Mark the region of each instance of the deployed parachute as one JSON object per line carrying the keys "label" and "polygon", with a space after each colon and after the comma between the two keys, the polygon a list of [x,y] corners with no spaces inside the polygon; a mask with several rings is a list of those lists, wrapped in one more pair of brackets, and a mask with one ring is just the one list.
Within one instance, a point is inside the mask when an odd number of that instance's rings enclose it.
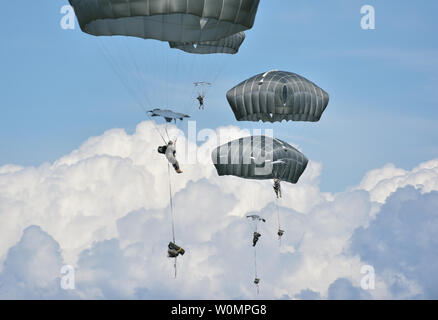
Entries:
{"label": "deployed parachute", "polygon": [[[183,121],[186,118],[190,118],[190,116],[185,114],[175,112],[171,110],[165,109],[154,109],[146,112],[149,118],[153,123],[156,131],[159,135],[165,144],[166,145],[158,147],[158,152],[166,155],[169,161],[171,161],[174,166],[175,170],[179,170],[177,162],[174,154],[172,159],[167,156],[171,154],[169,147],[169,142],[175,143],[177,139],[171,139],[169,135],[168,128],[168,124],[173,121],[174,121],[177,127],[177,120]],[[165,119],[166,123],[164,127],[164,133],[160,132],[160,129],[152,119],[152,117],[161,117]],[[169,150],[167,154],[166,154],[166,150]]]}
{"label": "deployed parachute", "polygon": [[155,39],[164,41],[183,42],[215,41],[248,29],[252,29],[260,0],[130,0],[107,0],[103,1],[79,0],[68,0],[74,8],[81,28],[84,32],[97,36],[111,36],[116,35],[129,36],[147,39]]}
{"label": "deployed parachute", "polygon": [[[136,103],[143,110],[159,104],[167,106],[178,103],[186,111],[192,102],[194,90],[188,95],[193,80],[200,79],[214,83],[224,68],[233,56],[229,54],[213,55],[202,53],[236,53],[245,37],[243,31],[251,29],[254,23],[260,0],[68,0],[74,9],[82,31],[97,37],[96,43],[115,74]],[[167,44],[191,53],[200,53],[200,56],[183,54],[180,50],[166,49]],[[200,106],[203,106],[203,95],[198,95],[199,99]],[[170,87],[169,79],[179,86]],[[161,41],[141,41],[144,39],[153,39]],[[165,81],[155,81],[158,76]],[[187,94],[187,100],[180,97]]]}
{"label": "deployed parachute", "polygon": [[[252,28],[260,0],[68,0],[74,9],[82,31],[97,37],[95,42],[101,47],[102,52],[117,77],[141,109],[150,117],[163,117],[167,123],[163,127],[166,137],[160,131],[160,127],[153,122],[156,130],[166,144],[171,140],[167,129],[170,122],[184,119],[190,116],[167,109],[155,109],[146,111],[154,106],[184,105],[181,96],[191,90],[193,80],[200,79],[214,82],[223,68],[217,60],[221,59],[228,60],[234,57],[230,55],[201,55],[203,56],[186,55],[177,50],[168,50],[166,41],[180,44],[194,43],[195,53],[204,53],[204,50],[231,53],[238,50],[244,38],[242,31]],[[172,217],[172,241],[168,247],[168,254],[175,259],[175,277],[176,275],[176,257],[184,254],[183,249],[176,245],[175,239],[173,199],[171,177],[171,167],[168,163],[170,209]],[[207,63],[209,58],[214,60],[197,68],[188,62],[184,67],[184,59],[188,58]],[[169,78],[179,86],[169,87]],[[143,39],[153,39],[162,41],[143,41]],[[212,72],[212,67],[221,70],[218,72]],[[183,78],[178,78],[178,70],[182,73]],[[160,53],[156,52],[159,48],[163,49]],[[173,93],[171,98],[169,92]]]}
{"label": "deployed parachute", "polygon": [[212,84],[209,82],[199,81],[201,82],[194,82],[194,86],[200,91],[205,91],[205,88],[210,87]]}
{"label": "deployed parachute", "polygon": [[295,184],[307,167],[308,159],[299,151],[287,143],[277,139],[265,136],[250,136],[232,141],[218,147],[212,152],[212,159],[217,171],[220,176],[228,175],[232,175],[243,178],[263,180],[275,178]]}
{"label": "deployed parachute", "polygon": [[195,82],[194,84],[196,89],[197,89],[198,94],[196,99],[198,100],[199,104],[199,109],[204,109],[204,99],[206,95],[207,90],[211,87],[212,84],[209,82]]}
{"label": "deployed parachute", "polygon": [[197,90],[198,96],[206,97],[205,96],[206,92],[212,85],[212,83],[208,82],[200,81],[202,82],[195,82],[194,85]]}
{"label": "deployed parachute", "polygon": [[213,41],[191,42],[169,42],[169,46],[172,48],[179,49],[188,53],[197,54],[215,54],[219,53],[228,54],[236,54],[241,46],[245,39],[245,32],[240,32],[235,34],[219,40]]}
{"label": "deployed parachute", "polygon": [[165,109],[154,109],[149,111],[147,111],[149,112],[151,117],[162,117],[167,121],[165,122],[170,122],[178,120],[184,121],[184,118],[190,118],[190,116],[185,114],[175,112],[171,110]]}
{"label": "deployed parachute", "polygon": [[206,86],[211,86],[211,83],[209,82],[205,82],[202,81],[198,82],[194,82],[195,87]]}
{"label": "deployed parachute", "polygon": [[314,122],[319,121],[329,102],[329,95],[322,89],[312,82],[297,74],[283,71],[274,70],[265,73],[257,75],[241,83],[227,92],[227,99],[238,121],[249,121],[280,122],[283,120],[302,121],[309,121]]}

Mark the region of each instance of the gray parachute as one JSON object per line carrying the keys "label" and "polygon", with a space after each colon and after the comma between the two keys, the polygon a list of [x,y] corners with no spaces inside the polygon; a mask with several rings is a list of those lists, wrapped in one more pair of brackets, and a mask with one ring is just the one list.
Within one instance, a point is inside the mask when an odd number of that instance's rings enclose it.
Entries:
{"label": "gray parachute", "polygon": [[148,111],[147,111],[150,115],[152,117],[161,117],[165,119],[167,123],[168,122],[179,120],[182,121],[186,118],[190,118],[190,116],[185,114],[175,112],[171,110],[165,109],[157,109],[159,108]]}
{"label": "gray parachute", "polygon": [[215,54],[219,53],[226,54],[236,54],[241,46],[245,39],[245,32],[240,32],[235,34],[219,40],[215,41],[191,42],[169,42],[170,47],[184,51],[188,53],[197,54]]}
{"label": "gray parachute", "polygon": [[89,34],[97,36],[111,36],[115,35],[128,36],[166,41],[184,42],[215,41],[245,30],[252,28],[260,0],[92,0],[68,0],[74,9],[82,30]]}
{"label": "gray parachute", "polygon": [[212,152],[212,159],[219,176],[232,175],[243,178],[263,180],[275,178],[295,184],[307,167],[308,159],[299,151],[287,143],[277,139],[265,136],[251,136],[231,141],[218,147]]}
{"label": "gray parachute", "polygon": [[289,121],[309,121],[314,122],[319,121],[329,102],[329,95],[322,89],[312,82],[301,76],[293,73],[275,70],[260,74],[255,76],[241,83],[227,92],[227,99],[238,121],[247,121],[280,122],[284,120]]}

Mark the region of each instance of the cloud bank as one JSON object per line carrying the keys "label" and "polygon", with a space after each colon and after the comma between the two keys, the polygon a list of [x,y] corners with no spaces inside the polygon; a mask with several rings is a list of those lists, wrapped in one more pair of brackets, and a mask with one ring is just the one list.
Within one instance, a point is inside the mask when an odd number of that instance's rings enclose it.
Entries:
{"label": "cloud bank", "polygon": [[[297,185],[283,184],[283,198],[278,203],[282,226],[286,233],[280,246],[277,237],[277,210],[270,181],[253,181],[230,177],[218,177],[210,159],[210,151],[220,143],[248,135],[237,127],[217,128],[220,140],[209,138],[198,146],[175,127],[170,128],[169,135],[178,137],[177,150],[180,158],[197,156],[198,162],[182,161],[183,175],[172,175],[175,208],[177,241],[187,250],[187,254],[178,260],[178,277],[173,279],[173,263],[166,256],[166,246],[171,237],[167,162],[155,150],[162,142],[151,122],[141,122],[132,136],[121,129],[110,130],[97,137],[92,137],[76,150],[52,163],[47,163],[35,168],[10,165],[0,167],[0,299],[7,299],[231,299],[357,299],[438,298],[438,278],[433,275],[438,266],[437,241],[434,236],[438,230],[438,159],[423,163],[410,171],[397,168],[392,164],[370,171],[357,186],[338,194],[322,193],[318,187],[322,164],[311,162]],[[247,213],[257,213],[268,221],[259,227],[262,234],[257,250],[258,273],[262,281],[258,296],[252,283],[254,276],[254,252],[251,246],[252,226],[244,217]],[[60,286],[62,265],[72,265],[75,270],[75,290],[62,290]],[[363,290],[360,285],[363,276],[360,272],[362,265],[373,265],[376,274],[374,290]]]}

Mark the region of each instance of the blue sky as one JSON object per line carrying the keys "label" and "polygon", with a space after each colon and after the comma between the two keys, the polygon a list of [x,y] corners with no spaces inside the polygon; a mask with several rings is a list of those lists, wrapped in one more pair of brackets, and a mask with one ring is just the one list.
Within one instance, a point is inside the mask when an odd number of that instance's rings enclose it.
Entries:
{"label": "blue sky", "polygon": [[[15,5],[4,3],[0,15],[1,37],[0,196],[0,299],[80,299],[173,299],[289,298],[328,299],[437,299],[437,270],[438,182],[437,106],[438,60],[436,17],[438,4],[432,1],[262,0],[255,23],[238,55],[200,57],[169,49],[166,43],[151,40],[91,37],[77,30],[62,30],[60,9],[68,1],[28,0]],[[183,164],[184,173],[172,179],[172,207],[167,190],[168,165],[155,151],[161,140],[141,108],[167,107],[190,114],[199,129],[231,126],[220,131],[232,140],[245,134],[242,129],[272,128],[276,137],[297,145],[311,161],[297,185],[283,184],[283,197],[276,201],[269,181],[243,180],[233,176],[219,177],[214,166],[209,165],[212,141],[198,141],[200,165]],[[299,73],[330,93],[330,103],[320,122],[271,124],[237,122],[225,98],[226,91],[247,78],[274,68]],[[267,219],[258,229],[263,234],[257,247],[258,275],[262,278],[259,296],[253,286],[252,227],[245,216],[253,212]],[[173,263],[165,255],[171,232],[171,207],[175,215],[176,241],[188,251],[178,262],[178,279],[173,278]],[[217,78],[207,95],[205,111],[197,110],[192,82]],[[367,3],[376,6],[376,30],[365,31],[360,28],[360,8]],[[76,273],[76,291],[60,290],[60,266],[71,265]],[[362,266],[371,266],[375,272],[375,290],[362,288]],[[277,213],[286,232],[279,247]],[[120,80],[139,95],[131,95]],[[134,98],[142,97],[140,109]],[[118,78],[111,66],[122,72]],[[107,59],[117,59],[112,66]]]}
{"label": "blue sky", "polygon": [[[238,55],[230,58],[219,57],[217,65],[194,61],[195,67],[189,71],[194,59],[175,52],[170,53],[164,44],[151,40],[146,43],[132,42],[132,47],[143,57],[142,66],[154,82],[147,90],[158,96],[159,103],[182,104],[174,108],[191,114],[199,128],[214,128],[227,125],[235,125],[245,128],[274,128],[275,137],[297,144],[309,158],[322,163],[321,188],[328,191],[339,191],[358,183],[367,171],[390,162],[407,169],[438,156],[438,133],[437,118],[438,50],[436,38],[437,25],[435,15],[438,3],[427,1],[364,1],[348,0],[316,1],[262,0],[254,28],[247,33],[247,38]],[[137,124],[145,119],[104,58],[97,39],[82,33],[78,27],[74,30],[61,30],[59,23],[61,18],[60,9],[68,1],[29,0],[18,3],[4,2],[1,16],[0,85],[2,89],[0,127],[0,164],[38,165],[47,161],[53,161],[74,149],[91,136],[99,135],[110,128],[124,128],[131,133]],[[252,75],[274,68],[295,72],[313,81],[330,94],[332,100],[319,123],[283,123],[272,126],[237,122],[225,99],[225,91]],[[192,94],[190,84],[198,75],[213,74],[225,65],[225,69],[209,93],[207,110],[200,112],[188,103]],[[376,10],[376,30],[365,31],[360,28],[360,7],[365,4],[374,5]],[[176,82],[181,85],[182,91],[164,90]],[[171,72],[176,64],[179,71]],[[161,80],[164,84],[156,91]]]}

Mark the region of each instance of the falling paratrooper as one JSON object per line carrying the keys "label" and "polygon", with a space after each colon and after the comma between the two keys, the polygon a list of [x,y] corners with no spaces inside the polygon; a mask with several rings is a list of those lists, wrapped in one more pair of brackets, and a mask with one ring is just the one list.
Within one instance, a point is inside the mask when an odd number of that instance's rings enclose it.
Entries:
{"label": "falling paratrooper", "polygon": [[[214,149],[211,156],[214,165],[219,176],[225,176],[230,175],[245,179],[265,180],[276,179],[294,184],[296,184],[307,167],[308,159],[298,150],[282,140],[266,136],[250,136],[231,141]],[[260,280],[257,274],[257,258],[255,246],[261,235],[256,228],[253,235],[255,274],[255,278],[254,282],[258,287]],[[265,223],[265,219],[255,214],[246,216],[257,223],[261,221]],[[281,237],[284,233],[279,223],[278,235]]]}
{"label": "falling paratrooper", "polygon": [[260,222],[264,222],[265,224],[266,220],[265,219],[260,217],[259,215],[253,214],[251,215],[247,215],[246,217],[251,219],[254,223],[253,242],[253,247],[255,247],[261,235],[258,231],[258,223]]}
{"label": "falling paratrooper", "polygon": [[[188,52],[201,54],[212,53],[237,53],[245,38],[244,31],[252,28],[256,15],[260,0],[233,0],[221,1],[199,0],[128,0],[124,1],[116,0],[97,1],[69,0],[74,10],[82,31],[93,36],[102,37],[121,36],[125,38],[133,37],[143,39],[153,39],[168,42],[170,46]],[[127,76],[123,79],[124,64],[119,62],[113,57],[109,57],[118,76],[145,112],[144,106],[150,104],[145,97],[136,96],[134,85],[142,82],[137,80],[144,80],[141,74],[130,85],[129,81],[134,73],[127,71]],[[158,147],[159,152],[165,154],[168,159],[175,169],[176,153],[168,146],[171,141],[174,147],[176,141],[171,140],[166,129],[167,141],[154,123],[156,130],[167,145]],[[150,111],[150,117],[162,116],[168,124],[173,120],[182,120],[188,116],[168,110],[155,109]],[[173,242],[169,243],[168,250],[168,255],[184,254],[184,250],[175,244],[174,228],[172,224]],[[169,179],[170,199],[173,225],[173,204],[169,169]],[[199,95],[200,106],[204,105],[204,96]],[[138,91],[146,95],[144,83]],[[129,54],[128,61],[132,56],[130,51],[126,50]],[[132,64],[138,69],[137,65],[134,60]],[[110,55],[106,47],[104,53]],[[167,157],[169,150],[172,156]]]}

